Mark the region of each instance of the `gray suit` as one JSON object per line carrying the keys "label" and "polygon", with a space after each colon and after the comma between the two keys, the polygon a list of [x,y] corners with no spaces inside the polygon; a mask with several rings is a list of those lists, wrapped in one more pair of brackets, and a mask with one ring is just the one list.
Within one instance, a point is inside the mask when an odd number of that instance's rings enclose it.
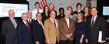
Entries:
{"label": "gray suit", "polygon": [[[3,22],[2,25],[2,33],[5,39],[5,43],[8,44],[16,44],[17,40],[16,42],[16,36],[17,38],[16,33],[16,29],[12,22],[10,18],[9,18]],[[17,22],[19,21],[15,20],[17,24]]]}

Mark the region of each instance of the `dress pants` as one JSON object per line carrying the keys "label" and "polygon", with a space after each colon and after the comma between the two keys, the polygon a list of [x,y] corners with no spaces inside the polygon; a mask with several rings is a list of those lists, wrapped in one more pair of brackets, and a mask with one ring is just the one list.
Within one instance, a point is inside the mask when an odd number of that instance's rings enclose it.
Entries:
{"label": "dress pants", "polygon": [[74,41],[72,40],[60,40],[59,44],[74,44]]}

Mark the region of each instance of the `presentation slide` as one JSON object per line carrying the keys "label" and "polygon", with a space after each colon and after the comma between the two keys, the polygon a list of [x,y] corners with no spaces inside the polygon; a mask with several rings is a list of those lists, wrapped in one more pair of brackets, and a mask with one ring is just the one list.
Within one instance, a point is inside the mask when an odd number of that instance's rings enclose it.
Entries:
{"label": "presentation slide", "polygon": [[109,16],[109,6],[104,6],[103,9],[103,16]]}
{"label": "presentation slide", "polygon": [[22,13],[23,13],[28,11],[28,4],[17,4],[5,3],[0,3],[0,17],[8,17],[8,13],[9,9],[13,9],[15,12],[15,17],[21,17]]}

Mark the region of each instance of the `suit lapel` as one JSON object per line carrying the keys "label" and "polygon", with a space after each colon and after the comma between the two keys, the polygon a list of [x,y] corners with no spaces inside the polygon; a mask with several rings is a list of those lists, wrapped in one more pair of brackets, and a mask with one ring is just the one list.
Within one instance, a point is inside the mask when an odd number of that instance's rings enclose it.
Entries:
{"label": "suit lapel", "polygon": [[45,28],[42,26],[44,24],[40,24],[36,19],[36,21],[41,28]]}
{"label": "suit lapel", "polygon": [[59,24],[58,20],[56,20],[56,21],[56,25],[58,29],[59,27],[58,23]]}
{"label": "suit lapel", "polygon": [[64,17],[64,22],[67,29],[68,29],[67,21],[66,21]]}
{"label": "suit lapel", "polygon": [[55,27],[54,24],[50,18],[49,19],[49,24],[54,28]]}
{"label": "suit lapel", "polygon": [[64,17],[64,21],[66,28],[67,26],[67,30],[68,28],[69,30],[66,19]]}
{"label": "suit lapel", "polygon": [[69,20],[69,29],[73,28],[72,27],[72,22],[70,18]]}
{"label": "suit lapel", "polygon": [[10,18],[9,19],[10,26],[11,24],[14,29],[15,29],[15,27]]}
{"label": "suit lapel", "polygon": [[98,15],[96,19],[93,27],[95,27],[98,23],[99,16],[98,18]]}
{"label": "suit lapel", "polygon": [[88,24],[90,27],[91,30],[91,21],[92,15],[88,20]]}
{"label": "suit lapel", "polygon": [[29,24],[27,26],[22,20],[22,26],[23,24],[25,28],[26,26],[26,30],[30,32],[31,30]]}
{"label": "suit lapel", "polygon": [[97,25],[99,20],[98,21],[99,17],[98,15],[97,18],[96,18],[94,23],[92,27],[91,24],[91,20],[92,16],[90,19],[90,25],[91,29],[94,29],[96,25]]}

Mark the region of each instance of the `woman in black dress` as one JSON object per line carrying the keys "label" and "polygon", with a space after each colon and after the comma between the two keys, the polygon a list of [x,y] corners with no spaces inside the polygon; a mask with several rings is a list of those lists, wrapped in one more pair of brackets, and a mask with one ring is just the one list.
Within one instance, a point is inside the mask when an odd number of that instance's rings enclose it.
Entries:
{"label": "woman in black dress", "polygon": [[76,24],[76,37],[75,35],[76,39],[76,44],[83,44],[84,43],[83,40],[84,42],[85,32],[86,28],[85,23],[83,19],[83,15],[80,14],[82,13],[78,13],[77,16],[77,20],[75,24]]}

